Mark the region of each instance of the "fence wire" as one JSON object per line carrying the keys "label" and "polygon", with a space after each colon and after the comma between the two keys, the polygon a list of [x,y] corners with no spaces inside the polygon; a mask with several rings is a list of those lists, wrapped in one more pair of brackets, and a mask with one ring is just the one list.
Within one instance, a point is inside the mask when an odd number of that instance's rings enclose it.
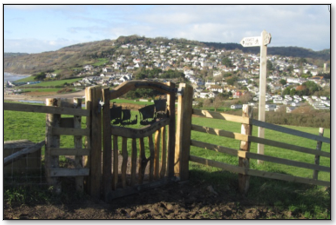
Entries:
{"label": "fence wire", "polygon": [[[3,129],[4,133],[3,154],[3,158],[11,155],[25,148],[30,147],[44,140],[45,140],[46,124],[45,117],[46,119],[46,114],[42,113],[37,113],[3,110],[3,122],[4,120]],[[19,159],[10,163],[10,164],[3,167],[3,183],[5,186],[28,185],[47,185],[44,172],[44,157],[45,147],[43,146],[38,150]],[[26,106],[22,103],[22,107]]]}

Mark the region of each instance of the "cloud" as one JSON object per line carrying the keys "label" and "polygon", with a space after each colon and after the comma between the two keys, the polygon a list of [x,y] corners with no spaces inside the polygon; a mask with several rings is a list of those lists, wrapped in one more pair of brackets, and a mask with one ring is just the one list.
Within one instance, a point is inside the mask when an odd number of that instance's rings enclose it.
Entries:
{"label": "cloud", "polygon": [[47,51],[54,51],[64,47],[65,46],[67,46],[80,43],[82,41],[76,40],[61,39],[51,40],[43,40],[31,38],[27,39],[5,39],[4,52],[12,52],[33,53],[39,53]]}

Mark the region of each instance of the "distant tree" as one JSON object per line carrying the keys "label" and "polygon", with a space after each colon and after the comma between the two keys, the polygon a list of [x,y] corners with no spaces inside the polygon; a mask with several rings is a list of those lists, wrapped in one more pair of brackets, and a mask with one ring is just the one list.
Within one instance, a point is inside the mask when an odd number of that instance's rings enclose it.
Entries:
{"label": "distant tree", "polygon": [[267,71],[272,71],[273,69],[273,65],[271,61],[269,60],[267,60]]}
{"label": "distant tree", "polygon": [[203,102],[203,106],[206,107],[210,107],[212,103],[212,101],[211,100],[207,98],[207,100],[206,98]]}
{"label": "distant tree", "polygon": [[235,83],[238,79],[236,76],[234,77],[232,77],[226,80],[229,85],[234,85]]}
{"label": "distant tree", "polygon": [[233,67],[232,61],[227,57],[226,57],[222,59],[222,65],[225,65],[227,67]]}
{"label": "distant tree", "polygon": [[279,82],[280,84],[284,85],[288,82],[284,79],[281,79]]}
{"label": "distant tree", "polygon": [[223,98],[219,95],[217,95],[214,100],[213,102],[213,106],[215,110],[216,112],[217,110],[217,109],[223,105]]}
{"label": "distant tree", "polygon": [[34,76],[34,80],[39,81],[43,81],[46,77],[46,73],[45,72],[41,72],[35,75]]}

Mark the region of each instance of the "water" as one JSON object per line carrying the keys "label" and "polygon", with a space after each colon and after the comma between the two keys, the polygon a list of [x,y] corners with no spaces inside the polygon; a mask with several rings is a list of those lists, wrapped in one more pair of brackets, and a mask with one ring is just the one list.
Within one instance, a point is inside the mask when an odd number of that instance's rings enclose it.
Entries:
{"label": "water", "polygon": [[6,73],[5,71],[4,76],[4,84],[8,83],[6,82],[9,81],[13,81],[11,82],[18,80],[28,77],[30,76],[28,75],[22,75],[16,74]]}

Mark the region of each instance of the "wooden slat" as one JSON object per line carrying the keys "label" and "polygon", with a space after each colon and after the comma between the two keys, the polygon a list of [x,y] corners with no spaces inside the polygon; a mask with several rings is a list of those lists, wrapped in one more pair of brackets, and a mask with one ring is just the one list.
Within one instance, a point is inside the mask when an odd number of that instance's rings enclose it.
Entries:
{"label": "wooden slat", "polygon": [[[245,171],[249,169],[250,165],[249,159],[246,155],[250,150],[250,145],[251,143],[247,140],[242,140],[240,143],[240,151],[238,151],[238,157],[239,162],[238,162],[240,167],[244,169]],[[241,174],[238,174],[238,176],[239,190],[241,194],[247,194],[249,188],[249,184],[250,176]],[[246,135],[247,137],[252,134],[252,125],[248,124],[241,124],[241,133],[242,135]],[[252,107],[246,104],[244,104],[242,110],[242,115],[243,117],[252,118]],[[245,153],[243,154],[239,154],[241,152]]]}
{"label": "wooden slat", "polygon": [[155,82],[145,81],[135,80],[137,81],[128,81],[123,83],[117,87],[110,91],[110,99],[114,99],[119,97],[127,93],[128,92],[137,88],[146,88],[155,89],[161,92],[166,94],[173,93],[176,91],[173,87],[167,85],[159,82]]}
{"label": "wooden slat", "polygon": [[257,143],[261,143],[267,145],[273,146],[286,149],[288,150],[292,150],[309,154],[322,156],[330,158],[330,154],[329,152],[317,151],[315,149],[311,149],[303,147],[285,143],[271,140],[267,139],[260,138],[258,137],[250,136],[249,139],[249,141]]}
{"label": "wooden slat", "polygon": [[298,177],[290,175],[276,173],[263,171],[253,170],[255,169],[249,169],[247,173],[248,175],[252,176],[256,176],[266,178],[281,180],[292,182],[296,182],[310,184],[330,187],[330,182],[326,181],[316,180],[308,178]]}
{"label": "wooden slat", "polygon": [[237,140],[253,142],[281,148],[302,152],[309,154],[318,155],[330,158],[330,154],[331,153],[319,151],[321,152],[316,152],[316,150],[303,147],[290,144],[271,140],[270,139],[266,139],[253,136],[245,135],[228,131],[212,128],[196,125],[192,124],[192,130],[196,131],[210,134],[224,137],[233,138]]}
{"label": "wooden slat", "polygon": [[165,118],[155,122],[155,123],[152,124],[138,129],[132,128],[115,126],[111,126],[111,134],[129,138],[142,138],[147,137],[152,134],[163,126],[167,125],[170,123],[170,119],[169,118]]}
{"label": "wooden slat", "polygon": [[3,109],[5,110],[18,111],[29,112],[40,113],[57,114],[83,116],[90,116],[90,111],[81,109],[77,109],[64,107],[44,106],[15,103],[8,103],[4,102],[3,105]]}
{"label": "wooden slat", "polygon": [[242,141],[249,141],[249,136],[244,134],[227,131],[213,128],[211,128],[203,126],[196,125],[192,124],[191,129],[195,131],[206,133],[219,136],[231,138]]}
{"label": "wooden slat", "polygon": [[193,109],[193,114],[200,116],[204,116],[208,118],[221,119],[234,122],[241,123],[249,124],[250,123],[250,119],[249,118],[245,118],[241,116],[237,116],[223,113],[216,112],[212,112],[207,110],[203,110]]}
{"label": "wooden slat", "polygon": [[76,168],[72,169],[64,168],[51,168],[49,174],[52,177],[63,177],[74,176],[72,177],[81,176],[88,176],[90,171],[90,169],[88,168]]}
{"label": "wooden slat", "polygon": [[244,169],[240,167],[227,164],[203,158],[191,155],[190,156],[190,161],[202,164],[208,166],[210,166],[220,168],[226,170],[230,172],[237,173],[246,174]]}
{"label": "wooden slat", "polygon": [[159,159],[160,153],[159,155],[160,151],[160,129],[155,132],[155,136],[154,151],[154,179],[158,179],[159,177],[160,161],[160,157]]}
{"label": "wooden slat", "polygon": [[[74,116],[74,118],[70,118],[67,120],[65,120],[66,124],[65,126],[73,126],[73,128],[78,129],[82,128],[81,127],[81,116]],[[76,182],[76,190],[82,192],[84,191],[84,177],[80,176],[75,178]],[[76,149],[82,149],[82,136],[74,136],[74,145]],[[82,156],[76,155],[75,158],[75,164],[76,168],[81,168],[83,167]],[[76,108],[81,108],[82,106],[82,99],[78,99],[80,98],[76,99],[76,104],[71,104],[76,106],[74,107]]]}
{"label": "wooden slat", "polygon": [[149,181],[152,181],[154,177],[154,154],[155,156],[154,151],[154,145],[152,135],[149,135],[148,138],[150,152],[150,156],[149,160],[150,162],[149,167],[150,165],[149,172]]}
{"label": "wooden slat", "polygon": [[132,156],[131,161],[131,184],[133,187],[136,183],[136,176],[137,160],[137,153],[136,140],[134,137],[132,140],[132,153],[131,158]]}
{"label": "wooden slat", "polygon": [[139,184],[142,184],[144,179],[144,175],[146,166],[148,161],[145,155],[144,139],[142,138],[140,138],[139,141],[140,152],[139,159]]}
{"label": "wooden slat", "polygon": [[160,178],[162,178],[164,177],[166,173],[167,163],[167,150],[166,133],[166,129],[167,128],[163,127],[161,129],[161,138],[162,142],[161,147],[162,145],[161,154],[161,163]]}
{"label": "wooden slat", "polygon": [[3,166],[6,166],[20,159],[25,156],[35,152],[39,150],[45,145],[45,141],[42,141],[34,145],[23,149],[8,156],[4,158],[4,162]]}
{"label": "wooden slat", "polygon": [[[319,141],[317,142],[316,151],[321,151],[322,143],[323,142]],[[319,165],[320,163],[320,157],[319,155],[315,155],[315,159],[314,161],[316,165]],[[318,178],[318,170],[315,170],[313,173],[313,179],[317,180]],[[319,130],[319,136],[323,136],[324,130],[324,128],[320,127]]]}
{"label": "wooden slat", "polygon": [[71,155],[80,156],[89,155],[91,149],[69,148],[50,148],[51,154],[51,155],[55,156],[66,155]]}
{"label": "wooden slat", "polygon": [[[312,164],[300,162],[284,159],[279,158],[275,157],[257,154],[256,153],[246,152],[246,156],[247,158],[258,159],[288,165],[295,166],[304,168],[313,169],[315,168],[322,171],[329,172],[330,172],[330,168],[329,167],[319,166]],[[191,145],[194,146],[203,148],[223,153],[229,154],[234,156],[238,156],[238,150],[233,149],[220,146],[212,144],[191,140]]]}
{"label": "wooden slat", "polygon": [[70,128],[66,128],[52,127],[52,131],[51,129],[53,135],[63,135],[80,136],[89,136],[90,134],[90,130],[86,128],[87,129],[80,129]]}
{"label": "wooden slat", "polygon": [[103,121],[102,125],[103,129],[103,176],[102,174],[104,193],[104,198],[106,199],[108,194],[111,190],[112,184],[112,150],[111,131],[110,119],[109,96],[109,88],[104,88],[102,94],[104,103],[103,112]]}
{"label": "wooden slat", "polygon": [[271,162],[282,164],[286,165],[291,166],[299,167],[309,169],[315,169],[320,171],[329,172],[330,174],[330,167],[322,166],[308,163],[295,161],[287,159],[279,158],[271,156],[263,155],[255,153],[249,152],[247,154],[246,152],[246,157],[252,159],[258,159]]}
{"label": "wooden slat", "polygon": [[123,159],[122,163],[121,172],[122,173],[121,176],[122,187],[126,187],[126,178],[127,164],[128,160],[127,143],[127,138],[123,137],[122,140],[122,153]]}
{"label": "wooden slat", "polygon": [[301,137],[324,142],[330,144],[330,138],[328,138],[300,131],[284,127],[268,123],[260,121],[253,119],[251,119],[251,124],[257,126],[262,127],[280,132],[289,134]]}
{"label": "wooden slat", "polygon": [[[174,175],[174,166],[175,160],[174,162],[175,152],[175,145],[176,139],[175,135],[176,129],[175,106],[175,97],[176,97],[175,93],[171,93],[167,95],[167,108],[169,112],[170,121],[169,125],[168,134],[168,148],[167,169],[167,173],[168,177],[173,177]],[[174,89],[175,87],[175,83],[169,82],[168,81],[168,86],[169,86]]]}
{"label": "wooden slat", "polygon": [[116,190],[118,182],[118,160],[119,162],[118,155],[118,136],[114,135],[113,136],[113,168],[112,186],[113,191],[114,190]]}
{"label": "wooden slat", "polygon": [[237,156],[238,152],[238,150],[221,146],[216,145],[202,142],[194,140],[191,140],[191,145],[194,146],[203,148],[214,151],[224,153],[235,156]]}
{"label": "wooden slat", "polygon": [[[60,121],[60,127],[63,128],[74,128],[74,118],[61,118]],[[80,118],[82,117],[79,116],[75,116]],[[75,128],[79,128],[81,127],[77,127]]]}

